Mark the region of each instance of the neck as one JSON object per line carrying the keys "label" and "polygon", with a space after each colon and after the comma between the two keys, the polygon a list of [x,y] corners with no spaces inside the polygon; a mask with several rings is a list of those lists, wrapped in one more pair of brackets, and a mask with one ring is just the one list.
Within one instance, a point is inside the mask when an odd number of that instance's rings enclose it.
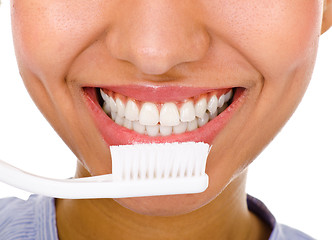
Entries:
{"label": "neck", "polygon": [[248,211],[246,200],[245,186],[246,172],[245,172],[231,183],[218,197],[203,207],[187,214],[167,217],[141,215],[124,208],[112,199],[88,199],[86,200],[56,199],[56,209],[58,233],[61,240],[72,239],[124,239],[128,240],[135,239],[212,239],[268,239],[270,231],[259,219]]}

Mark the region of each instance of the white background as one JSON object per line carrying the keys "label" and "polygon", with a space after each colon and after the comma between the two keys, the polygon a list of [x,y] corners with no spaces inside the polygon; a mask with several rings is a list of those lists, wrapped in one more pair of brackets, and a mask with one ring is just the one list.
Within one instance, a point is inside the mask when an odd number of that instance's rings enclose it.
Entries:
{"label": "white background", "polygon": [[[297,111],[281,132],[250,167],[248,183],[248,193],[264,201],[276,217],[278,221],[302,230],[318,239],[332,239],[332,173],[332,113],[331,102],[332,76],[332,29],[326,34],[322,36],[316,67],[311,84],[304,98]],[[0,158],[16,166],[40,175],[59,178],[65,178],[73,176],[76,162],[75,157],[53,130],[39,112],[28,95],[17,71],[11,38],[8,1],[4,1],[0,9],[0,115]],[[15,196],[26,199],[28,194],[0,183],[0,197]]]}

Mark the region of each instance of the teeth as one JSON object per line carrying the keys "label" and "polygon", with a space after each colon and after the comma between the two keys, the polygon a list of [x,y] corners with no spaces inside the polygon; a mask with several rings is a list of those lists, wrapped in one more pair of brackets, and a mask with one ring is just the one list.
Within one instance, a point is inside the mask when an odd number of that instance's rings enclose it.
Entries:
{"label": "teeth", "polygon": [[138,121],[134,121],[133,124],[133,130],[141,134],[144,134],[145,130],[145,125],[140,124]]}
{"label": "teeth", "polygon": [[226,103],[220,108],[218,108],[218,114],[219,114],[225,110],[228,106],[228,104]]}
{"label": "teeth", "polygon": [[124,121],[124,117],[121,117],[118,113],[115,120],[115,124],[116,123],[119,125],[123,125]]}
{"label": "teeth", "polygon": [[117,113],[117,117],[124,117],[125,115],[125,106],[123,102],[122,102],[120,98],[116,98]]}
{"label": "teeth", "polygon": [[[110,116],[115,123],[122,126],[135,131],[140,134],[146,134],[152,137],[157,136],[168,136],[172,134],[180,134],[188,131],[192,131],[204,125],[216,117],[227,108],[229,104],[228,102],[233,96],[233,91],[231,90],[217,98],[217,97],[214,93],[207,102],[207,95],[200,96],[199,100],[195,103],[189,99],[183,102],[179,110],[175,103],[171,102],[167,102],[163,104],[155,104],[150,102],[146,102],[141,105],[141,109],[137,106],[136,101],[120,95],[116,93],[112,93],[109,95],[116,95],[115,102],[113,97],[108,95],[100,89],[101,96],[104,101],[102,107],[105,113]],[[159,114],[158,105],[161,109]]]}
{"label": "teeth", "polygon": [[164,103],[162,107],[160,113],[160,122],[161,126],[175,126],[179,124],[180,123],[179,118],[179,112],[176,105],[173,103]]}
{"label": "teeth", "polygon": [[215,118],[218,114],[218,112],[216,111],[213,113],[209,113],[209,120],[211,120]]}
{"label": "teeth", "polygon": [[111,110],[110,105],[106,102],[103,103],[103,108],[104,112],[108,114],[109,116],[111,114]]}
{"label": "teeth", "polygon": [[139,120],[140,124],[145,125],[156,125],[159,121],[159,114],[157,106],[155,104],[148,102],[147,102],[143,104],[139,115]]}
{"label": "teeth", "polygon": [[156,125],[152,126],[146,126],[146,130],[148,135],[150,136],[154,136],[153,137],[158,135],[159,133],[159,125]]}
{"label": "teeth", "polygon": [[210,99],[207,105],[207,109],[211,114],[212,112],[212,114],[216,112],[218,105],[218,100],[216,96],[214,94]]}
{"label": "teeth", "polygon": [[194,105],[192,101],[187,101],[181,106],[180,111],[180,118],[182,122],[189,122],[194,120],[195,118],[195,109]]}
{"label": "teeth", "polygon": [[106,102],[107,106],[107,109],[111,109],[111,111],[116,112],[117,112],[117,109],[116,104],[114,100],[111,96],[109,96],[100,89],[100,92],[102,97],[104,101],[104,106]]}
{"label": "teeth", "polygon": [[116,112],[111,112],[111,117],[113,121],[115,121],[117,114]]}
{"label": "teeth", "polygon": [[109,97],[109,104],[112,112],[117,112],[117,106],[113,98],[111,97]]}
{"label": "teeth", "polygon": [[131,100],[129,100],[126,105],[125,112],[125,118],[131,121],[135,121],[139,120],[139,110],[136,104],[136,103]]}
{"label": "teeth", "polygon": [[104,94],[104,90],[103,92],[101,88],[100,91],[102,98],[105,102],[108,102],[109,101],[109,97],[105,92]]}
{"label": "teeth", "polygon": [[188,125],[186,122],[182,122],[178,125],[173,127],[173,132],[176,134],[180,134],[185,132],[187,128],[187,124]]}
{"label": "teeth", "polygon": [[201,98],[195,105],[195,114],[198,118],[202,118],[204,115],[206,111],[207,107],[207,102],[206,98]]}
{"label": "teeth", "polygon": [[162,126],[161,124],[160,129],[160,134],[163,136],[167,136],[171,134],[172,132],[172,127],[170,126]]}
{"label": "teeth", "polygon": [[196,117],[193,121],[189,122],[187,127],[187,131],[192,131],[198,128],[198,125]]}
{"label": "teeth", "polygon": [[225,94],[225,102],[228,102],[231,98],[233,95],[233,90],[231,89],[230,91]]}
{"label": "teeth", "polygon": [[125,118],[124,121],[123,126],[131,130],[133,129],[133,126],[132,121],[129,120]]}
{"label": "teeth", "polygon": [[218,102],[218,106],[219,108],[223,106],[225,102],[225,95],[221,95],[219,98]]}
{"label": "teeth", "polygon": [[203,118],[198,118],[197,122],[199,127],[201,127],[205,125],[209,120],[209,114],[207,113],[206,112],[203,116]]}

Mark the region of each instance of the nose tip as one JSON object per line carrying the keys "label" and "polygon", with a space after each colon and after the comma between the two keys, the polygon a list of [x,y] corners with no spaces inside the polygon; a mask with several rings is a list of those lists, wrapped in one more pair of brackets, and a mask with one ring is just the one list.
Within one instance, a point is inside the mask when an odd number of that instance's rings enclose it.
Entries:
{"label": "nose tip", "polygon": [[126,49],[127,53],[128,54],[124,53],[121,58],[121,54],[118,58],[129,62],[132,64],[144,74],[160,75],[165,73],[174,67],[183,63],[187,63],[197,61],[205,56],[206,48],[208,44],[204,43],[197,43],[197,45],[194,45],[189,41],[182,40],[182,42],[178,41],[173,42],[169,42],[156,46],[156,42],[149,45],[147,44],[141,47],[137,43],[130,48],[132,49]]}
{"label": "nose tip", "polygon": [[164,74],[166,72],[170,69],[175,65],[179,64],[179,60],[173,58],[175,57],[165,49],[157,49],[150,46],[146,46],[148,47],[137,48],[132,50],[133,54],[128,58],[131,63],[133,64],[145,74],[156,75]]}
{"label": "nose tip", "polygon": [[108,46],[111,54],[114,58],[128,62],[133,65],[141,72],[145,74],[160,75],[165,73],[174,67],[182,63],[194,62],[204,57],[209,46],[209,36],[203,25],[197,22],[190,14],[186,14],[187,8],[180,7],[175,3],[172,5],[163,6],[160,1],[149,1],[145,7],[134,5],[127,9],[127,14],[121,18],[109,33],[109,37]]}

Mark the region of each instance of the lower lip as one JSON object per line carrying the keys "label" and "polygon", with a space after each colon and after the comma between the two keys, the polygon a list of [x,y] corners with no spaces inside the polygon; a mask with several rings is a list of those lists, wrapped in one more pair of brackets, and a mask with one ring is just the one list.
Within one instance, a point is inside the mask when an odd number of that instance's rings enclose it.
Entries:
{"label": "lower lip", "polygon": [[103,138],[109,146],[118,145],[128,145],[136,143],[161,143],[184,142],[204,142],[211,145],[214,139],[221,130],[225,127],[232,117],[242,105],[243,101],[242,99],[246,97],[246,92],[244,88],[236,88],[234,95],[232,104],[215,118],[203,126],[192,131],[179,134],[174,134],[167,136],[163,136],[153,137],[135,132],[117,124],[103,111],[98,102],[95,88],[87,87],[84,90],[88,105],[97,126]]}

